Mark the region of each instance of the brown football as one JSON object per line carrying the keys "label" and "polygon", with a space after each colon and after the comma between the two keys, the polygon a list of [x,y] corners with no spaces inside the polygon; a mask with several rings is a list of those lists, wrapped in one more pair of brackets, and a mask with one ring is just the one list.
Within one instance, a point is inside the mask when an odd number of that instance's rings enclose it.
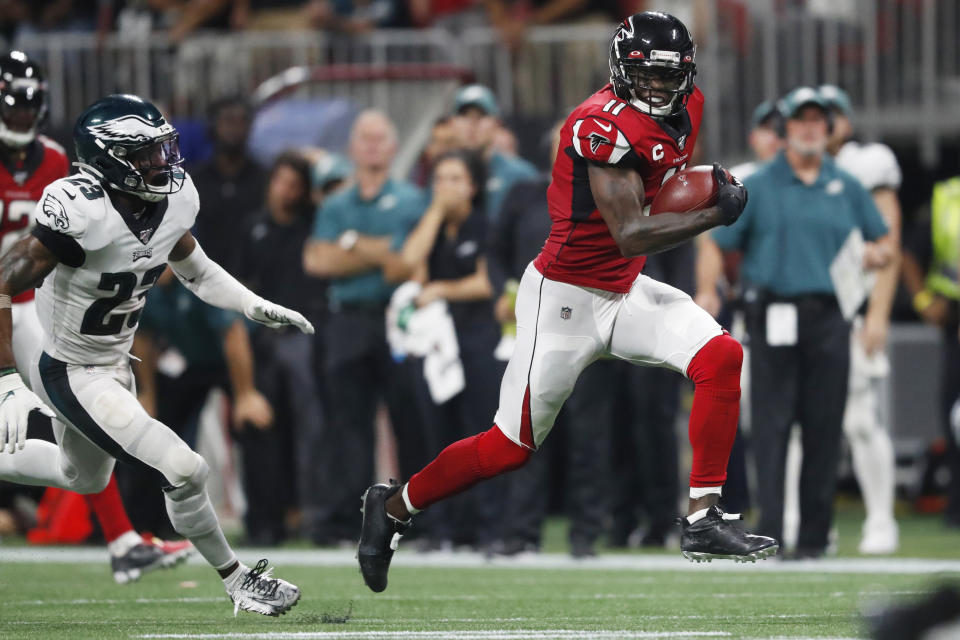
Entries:
{"label": "brown football", "polygon": [[[666,212],[689,212],[709,207],[715,204],[718,189],[711,165],[700,165],[678,172],[663,184],[651,204],[649,214],[654,215]],[[725,170],[728,179],[732,179],[730,173]]]}

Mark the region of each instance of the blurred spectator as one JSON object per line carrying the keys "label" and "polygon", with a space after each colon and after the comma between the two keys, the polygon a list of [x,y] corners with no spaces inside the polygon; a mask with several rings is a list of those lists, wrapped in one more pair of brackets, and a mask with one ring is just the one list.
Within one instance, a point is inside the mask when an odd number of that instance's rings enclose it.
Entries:
{"label": "blurred spectator", "polygon": [[[890,364],[885,353],[892,305],[896,289],[898,268],[894,268],[888,277],[877,281],[876,287],[887,287],[878,297],[884,304],[871,304],[867,313],[857,315],[851,340],[851,374],[843,428],[850,444],[854,469],[867,512],[859,549],[864,554],[892,554],[899,546],[898,528],[894,516],[895,482],[896,465],[893,445],[886,425],[881,418],[881,386],[889,374]],[[902,175],[896,158],[889,147],[879,143],[863,144],[853,140],[852,107],[848,94],[838,87],[825,84],[819,88],[833,115],[833,128],[827,148],[839,167],[855,176],[870,193],[889,230],[896,261],[899,266],[901,211],[898,196]]]}
{"label": "blurred spectator", "polygon": [[[858,228],[867,241],[863,257],[864,269],[881,269],[880,277],[890,276],[893,254],[887,227],[868,194],[854,177],[838,169],[826,151],[831,117],[827,106],[816,90],[801,86],[781,101],[786,125],[786,149],[745,181],[751,196],[741,218],[732,226],[711,230],[712,241],[702,243],[704,250],[717,251],[711,242],[726,250],[742,250],[748,332],[751,338],[752,429],[761,515],[758,532],[783,538],[784,461],[790,429],[795,421],[801,424],[803,447],[800,494],[801,520],[796,554],[812,558],[825,553],[832,519],[842,424],[848,384],[850,324],[841,312],[829,268],[851,233]],[[883,287],[875,287],[869,305],[882,304]],[[720,257],[709,262],[715,267],[707,282],[717,282]]]}
{"label": "blurred spectator", "polygon": [[[316,461],[321,449],[323,418],[319,385],[314,372],[314,336],[287,329],[261,331],[258,326],[251,335],[257,365],[256,384],[268,399],[275,412],[274,427],[266,431],[241,424],[238,437],[244,456],[244,485],[250,507],[247,514],[248,538],[254,544],[274,544],[283,539],[284,507],[290,512],[298,510],[306,534],[311,535],[320,510],[317,487],[323,486]],[[299,310],[317,327],[323,327],[324,288],[322,282],[304,273],[302,260],[303,248],[312,228],[311,167],[301,155],[291,152],[278,157],[271,170],[268,183],[265,212],[253,220],[243,237],[241,266],[236,275],[256,293],[289,308]],[[264,469],[291,469],[289,473],[262,473]]]}
{"label": "blurred spectator", "polygon": [[207,254],[231,273],[236,273],[240,257],[238,251],[243,231],[257,211],[264,198],[266,179],[264,172],[247,153],[246,148],[251,119],[251,108],[241,97],[230,97],[214,102],[209,111],[209,131],[213,144],[213,158],[190,172],[204,206],[196,222],[194,233],[202,243]]}
{"label": "blurred spectator", "polygon": [[521,158],[505,154],[494,147],[500,127],[498,116],[499,112],[495,97],[490,89],[484,86],[475,84],[463,88],[457,93],[454,104],[454,115],[453,119],[458,142],[466,148],[481,153],[487,165],[487,181],[485,189],[485,208],[489,221],[495,222],[504,198],[512,185],[519,180],[537,178],[537,172],[533,165]]}
{"label": "blurred spectator", "polygon": [[[489,415],[496,410],[499,396],[499,382],[506,364],[494,358],[494,351],[501,336],[493,311],[493,288],[488,273],[488,222],[484,209],[484,159],[472,152],[452,151],[438,157],[434,165],[431,203],[403,246],[402,257],[406,269],[394,276],[403,279],[413,278],[424,285],[415,303],[421,308],[436,300],[445,300],[454,325],[466,387],[452,398],[438,405],[425,393],[419,393],[425,423],[430,431],[433,448],[421,462],[425,463],[449,438],[461,438],[488,428]],[[435,517],[428,530],[435,544],[444,545],[453,541],[487,547],[494,541],[498,528],[504,483],[493,483],[478,488],[450,502],[443,510],[456,513],[451,517]]]}
{"label": "blurred spectator", "polygon": [[551,24],[582,16],[586,9],[596,10],[596,5],[601,3],[592,3],[587,0],[543,0],[537,1],[485,0],[491,24],[500,32],[502,41],[511,49],[518,49],[525,41],[527,30],[534,26]]}
{"label": "blurred spectator", "polygon": [[[163,22],[172,22],[168,34],[169,39],[176,44],[198,29],[242,29],[247,26],[252,0],[147,0],[147,5],[155,11],[161,12]],[[264,4],[263,0],[257,0],[257,4]]]}
{"label": "blurred spectator", "polygon": [[410,382],[390,356],[385,333],[385,309],[394,287],[383,276],[402,265],[398,251],[425,208],[423,194],[413,185],[389,177],[397,146],[397,136],[393,123],[381,112],[370,110],[358,115],[350,135],[350,155],[355,168],[351,185],[329,197],[316,214],[313,235],[302,254],[306,273],[329,279],[328,296],[330,313],[325,327],[326,377],[330,401],[329,420],[319,466],[324,477],[320,519],[324,531],[317,531],[314,541],[322,543],[352,539],[361,520],[355,502],[373,476],[374,418],[379,401],[386,401],[398,443],[403,445],[405,429],[416,428],[411,403]]}
{"label": "blurred spectator", "polygon": [[752,127],[748,137],[748,145],[753,153],[754,159],[735,166],[729,170],[732,174],[742,180],[751,175],[763,164],[773,159],[784,144],[779,133],[782,126],[782,117],[774,100],[767,100],[758,105],[754,110],[752,117]]}
{"label": "blurred spectator", "polygon": [[462,146],[458,138],[457,129],[454,124],[452,116],[444,116],[437,120],[432,127],[430,138],[424,148],[412,173],[412,179],[417,185],[424,187],[428,185],[432,176],[433,162],[439,156]]}
{"label": "blurred spectator", "polygon": [[483,27],[488,26],[488,16],[481,0],[407,0],[407,8],[411,23],[417,27],[439,27],[455,32],[460,32],[471,27]]}
{"label": "blurred spectator", "polygon": [[[138,399],[148,413],[170,427],[192,447],[196,445],[199,416],[211,390],[218,387],[231,394],[233,403],[232,419],[236,427],[249,423],[260,429],[269,428],[273,421],[273,413],[269,403],[255,387],[253,357],[245,322],[235,314],[203,303],[176,281],[171,270],[167,269],[160,277],[147,300],[132,350],[140,360],[133,363],[137,379]],[[118,480],[136,528],[156,532],[171,531],[162,495],[155,488],[167,484],[156,470],[119,464],[117,468]]]}
{"label": "blurred spectator", "polygon": [[322,29],[336,33],[357,34],[367,33],[374,29],[398,25],[402,17],[400,0],[308,0],[305,4],[305,16],[307,25],[314,29]]}
{"label": "blurred spectator", "polygon": [[905,243],[902,268],[904,284],[912,297],[914,309],[925,322],[943,330],[942,366],[940,396],[944,433],[947,443],[947,460],[950,471],[950,481],[944,518],[947,526],[960,527],[960,450],[957,445],[960,435],[954,426],[958,417],[956,404],[960,396],[960,342],[957,337],[960,324],[960,280],[957,275],[960,255],[960,175],[934,185],[928,217],[916,225]]}

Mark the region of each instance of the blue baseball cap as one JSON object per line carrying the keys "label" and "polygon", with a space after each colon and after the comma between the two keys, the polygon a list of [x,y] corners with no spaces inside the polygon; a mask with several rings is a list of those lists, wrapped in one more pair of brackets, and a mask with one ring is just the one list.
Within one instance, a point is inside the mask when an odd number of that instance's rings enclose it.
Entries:
{"label": "blue baseball cap", "polygon": [[752,114],[751,122],[754,127],[774,125],[776,120],[780,118],[780,113],[774,100],[766,100],[757,105]]}
{"label": "blue baseball cap", "polygon": [[853,110],[851,101],[847,92],[835,85],[827,84],[819,86],[819,91],[823,100],[827,103],[829,107],[838,111],[849,118],[853,115]]}
{"label": "blue baseball cap", "polygon": [[458,113],[469,107],[476,107],[482,110],[486,115],[495,116],[499,116],[499,111],[496,99],[492,91],[486,86],[477,84],[473,84],[462,88],[457,93],[454,102],[453,112]]}
{"label": "blue baseball cap", "polygon": [[787,119],[794,119],[799,113],[802,108],[808,105],[814,105],[822,109],[825,113],[829,113],[829,106],[818,90],[808,86],[801,86],[792,90],[779,100],[778,107],[783,117]]}

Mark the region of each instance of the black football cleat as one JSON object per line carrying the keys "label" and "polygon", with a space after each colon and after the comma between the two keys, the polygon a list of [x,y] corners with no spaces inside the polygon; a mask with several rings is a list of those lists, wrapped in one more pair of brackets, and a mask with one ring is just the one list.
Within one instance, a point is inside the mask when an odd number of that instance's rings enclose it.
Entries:
{"label": "black football cleat", "polygon": [[410,520],[402,522],[388,515],[385,506],[386,500],[400,490],[401,486],[392,481],[390,485],[384,484],[376,484],[368,488],[362,497],[362,505],[363,519],[357,557],[363,578],[367,586],[374,592],[383,592],[387,586],[387,576],[391,560],[401,538],[410,525]]}
{"label": "black football cleat", "polygon": [[742,520],[740,514],[725,514],[718,506],[711,506],[704,517],[692,524],[685,518],[680,518],[681,532],[681,552],[684,557],[695,562],[709,562],[713,559],[731,559],[737,562],[753,562],[775,555],[779,549],[779,543],[773,538],[747,533],[734,522]]}

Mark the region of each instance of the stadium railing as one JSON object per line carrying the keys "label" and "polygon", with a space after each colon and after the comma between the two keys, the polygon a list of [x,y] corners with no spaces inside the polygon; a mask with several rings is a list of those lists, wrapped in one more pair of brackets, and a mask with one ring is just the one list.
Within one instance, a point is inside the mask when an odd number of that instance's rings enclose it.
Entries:
{"label": "stadium railing", "polygon": [[[127,91],[150,96],[180,115],[202,115],[210,101],[224,94],[251,92],[263,81],[292,67],[335,65],[457,65],[471,70],[477,80],[494,88],[506,113],[555,119],[607,80],[606,53],[612,25],[589,23],[530,28],[525,46],[513,52],[502,45],[495,29],[473,28],[456,35],[442,30],[383,30],[360,36],[307,32],[276,32],[200,33],[175,46],[161,33],[135,39],[116,32],[99,42],[94,34],[60,33],[25,37],[14,44],[41,58],[47,66],[51,89],[51,121],[66,125],[88,104],[108,92]],[[835,83],[848,90],[857,109],[858,130],[866,138],[899,138],[919,145],[926,163],[936,162],[940,138],[960,132],[954,108],[960,96],[960,57],[956,35],[960,30],[960,0],[884,0],[810,1],[805,8],[771,9],[783,3],[749,3],[722,0],[708,5],[706,18],[695,26],[699,83],[708,97],[701,147],[710,156],[731,158],[743,153],[750,111],[760,100],[777,97],[797,84]],[[389,110],[401,103],[382,94],[370,105]]]}

